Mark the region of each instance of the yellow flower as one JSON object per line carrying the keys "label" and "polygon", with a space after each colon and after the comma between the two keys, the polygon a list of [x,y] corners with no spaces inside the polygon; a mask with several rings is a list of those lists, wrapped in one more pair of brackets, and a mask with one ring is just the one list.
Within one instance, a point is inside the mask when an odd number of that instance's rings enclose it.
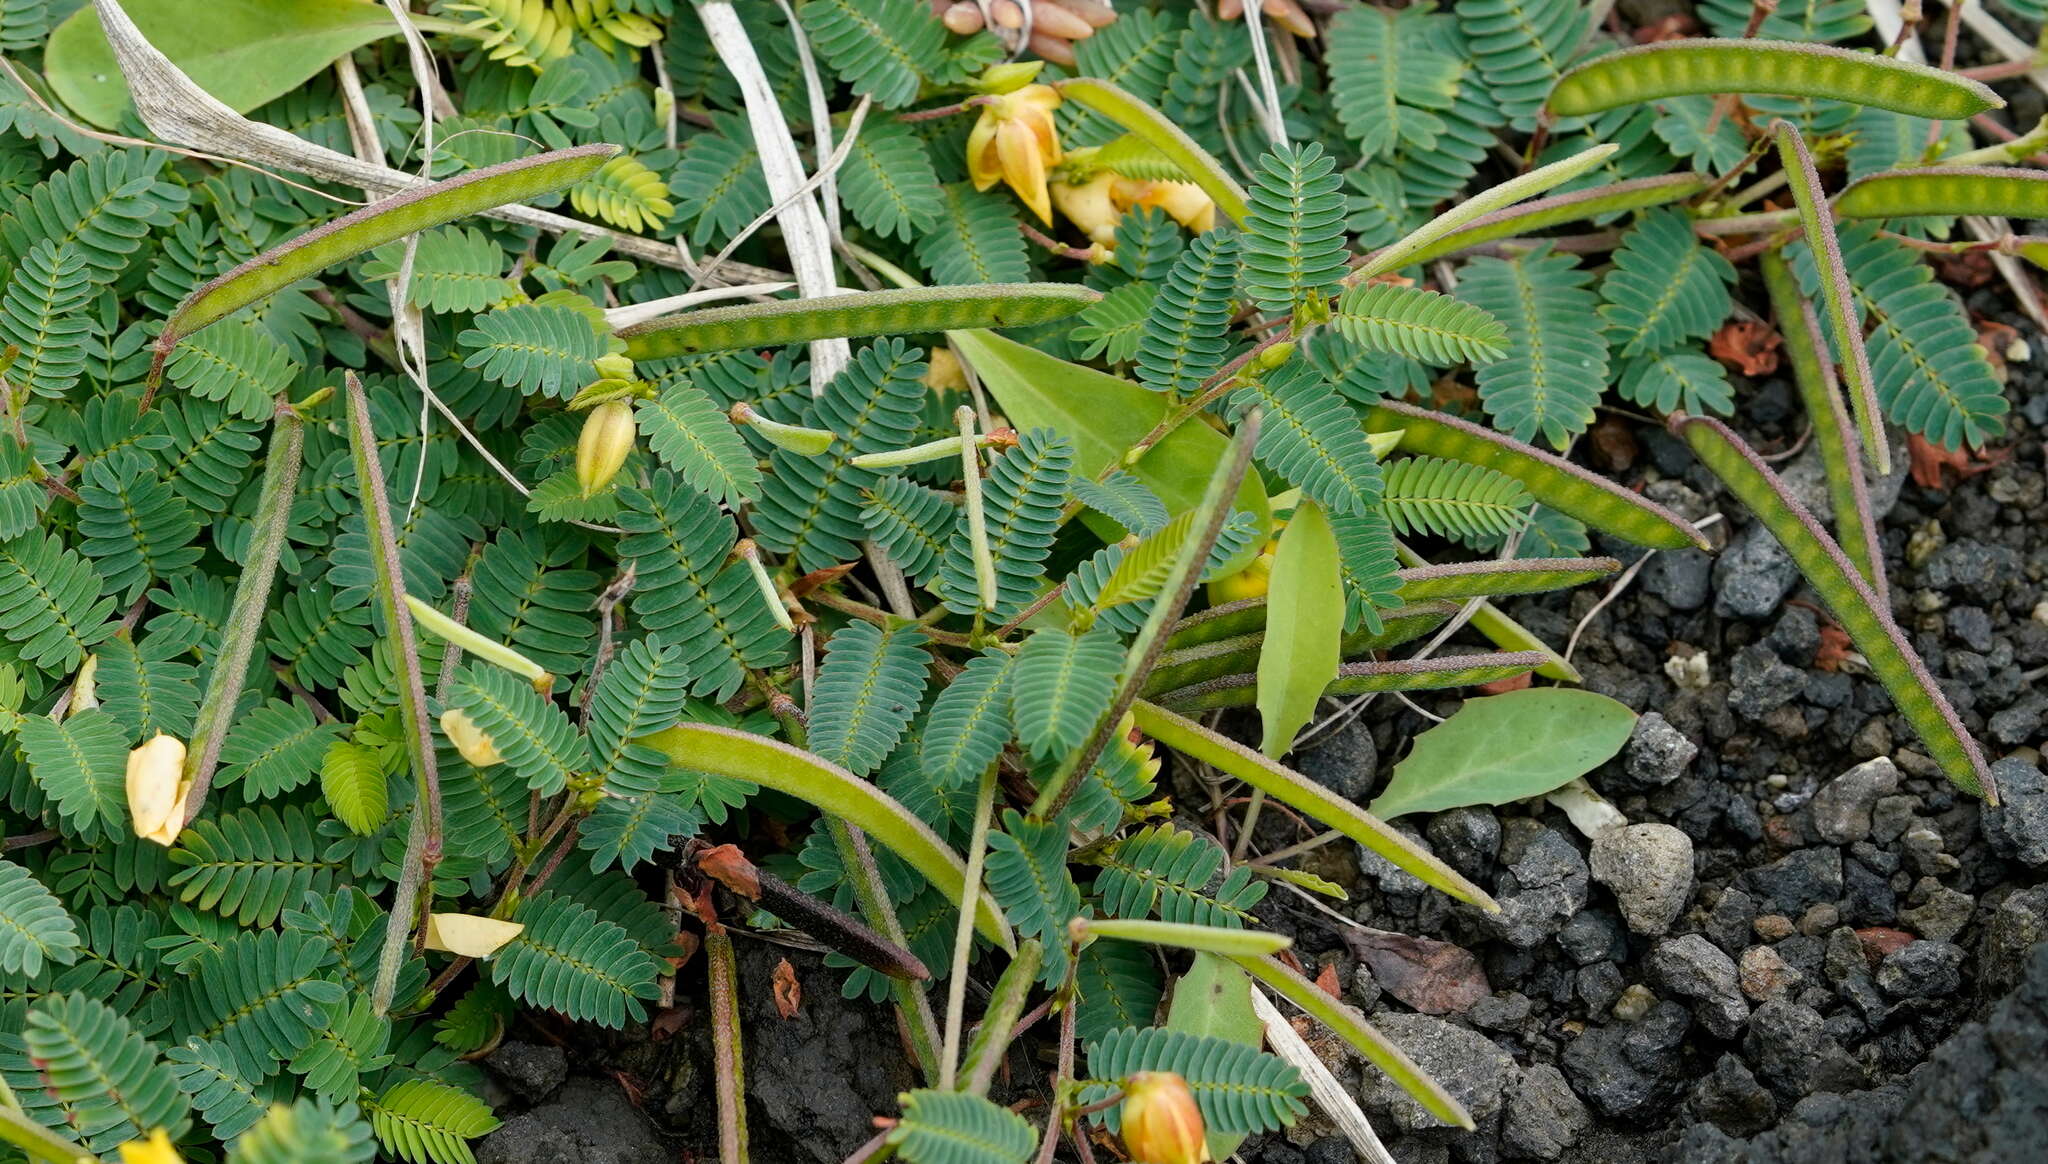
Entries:
{"label": "yellow flower", "polygon": [[184,824],[190,787],[184,778],[186,748],[183,742],[172,736],[159,732],[156,736],[131,751],[127,762],[126,791],[133,829],[137,836],[167,847],[174,843]]}
{"label": "yellow flower", "polygon": [[1213,606],[1247,599],[1264,597],[1268,590],[1274,557],[1274,547],[1270,544],[1252,562],[1239,572],[1209,582],[1207,588],[1209,600]]}
{"label": "yellow flower", "polygon": [[592,408],[580,433],[575,468],[581,496],[588,498],[593,497],[610,482],[624,464],[635,443],[635,423],[631,407],[622,400],[611,400]]}
{"label": "yellow flower", "polygon": [[1118,183],[1114,194],[1126,209],[1133,206],[1156,207],[1193,232],[1202,233],[1214,228],[1216,212],[1215,204],[1200,187],[1191,182],[1171,181],[1142,182],[1126,180]]}
{"label": "yellow flower", "polygon": [[123,1164],[182,1164],[182,1157],[177,1153],[164,1129],[158,1128],[151,1132],[147,1140],[136,1140],[120,1145],[119,1149]]}
{"label": "yellow flower", "polygon": [[439,720],[444,733],[463,758],[474,767],[485,768],[502,762],[503,758],[490,735],[483,731],[463,710],[451,708],[444,711]]}
{"label": "yellow flower", "polygon": [[1095,243],[1112,244],[1124,209],[1114,201],[1113,192],[1120,179],[1112,172],[1100,171],[1085,183],[1078,185],[1055,181],[1050,188],[1052,200],[1063,216],[1088,235]]}
{"label": "yellow flower", "polygon": [[1002,180],[1048,225],[1052,222],[1046,172],[1064,158],[1051,113],[1062,103],[1059,94],[1048,85],[1033,84],[996,97],[985,104],[968,140],[967,159],[970,176],[978,190],[986,191]]}
{"label": "yellow flower", "polygon": [[523,930],[524,925],[483,916],[457,913],[434,913],[429,915],[425,936],[426,948],[452,953],[462,957],[487,958],[518,936]]}
{"label": "yellow flower", "polygon": [[1211,1159],[1207,1150],[1203,1117],[1188,1086],[1180,1075],[1169,1072],[1138,1072],[1125,1081],[1122,1122],[1125,1143],[1135,1160],[1151,1164],[1201,1164]]}

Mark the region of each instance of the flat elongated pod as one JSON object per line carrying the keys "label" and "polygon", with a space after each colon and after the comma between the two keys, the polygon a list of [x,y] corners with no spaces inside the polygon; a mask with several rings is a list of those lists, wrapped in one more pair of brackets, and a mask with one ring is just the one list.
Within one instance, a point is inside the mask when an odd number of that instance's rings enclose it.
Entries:
{"label": "flat elongated pod", "polygon": [[[814,754],[779,741],[716,725],[683,722],[635,741],[664,754],[676,765],[773,789],[806,801],[827,815],[841,819],[891,850],[951,899],[960,900],[965,882],[965,863],[931,829],[905,807],[850,772]],[[1015,948],[1011,927],[991,897],[983,891],[976,912],[976,929],[1007,951]]]}
{"label": "flat elongated pod", "polygon": [[1134,722],[1140,731],[1188,756],[1210,763],[1279,801],[1339,831],[1437,889],[1494,913],[1500,908],[1489,895],[1407,837],[1353,803],[1290,768],[1178,714],[1142,700],[1133,705]]}
{"label": "flat elongated pod", "polygon": [[1519,480],[1536,500],[1594,527],[1641,545],[1670,550],[1686,546],[1709,547],[1704,535],[1674,513],[1598,475],[1527,444],[1460,419],[1388,399],[1376,404],[1365,420],[1369,432],[1402,431],[1400,447],[1407,451],[1484,465]]}
{"label": "flat elongated pod", "polygon": [[1680,173],[1636,179],[1534,200],[1488,213],[1422,247],[1405,260],[1409,264],[1421,263],[1502,238],[1514,237],[1598,216],[1663,205],[1689,198],[1706,188],[1710,181],[1707,175]]}
{"label": "flat elongated pod", "polygon": [[616,333],[626,342],[628,358],[645,360],[716,351],[773,347],[825,338],[937,332],[965,328],[1002,328],[1050,322],[1078,312],[1102,298],[1098,292],[1071,283],[993,284],[879,290],[813,298],[730,305],[659,318],[630,326]]}
{"label": "flat elongated pod", "polygon": [[157,342],[159,365],[181,339],[299,280],[373,248],[468,215],[571,186],[620,153],[621,146],[598,144],[544,153],[484,168],[385,198],[318,227],[255,256],[197,288],[172,312]]}
{"label": "flat elongated pod", "polygon": [[[1379,692],[1445,689],[1496,682],[1536,670],[1549,662],[1549,655],[1532,651],[1524,652],[1453,655],[1424,659],[1350,663],[1339,666],[1337,677],[1322,689],[1322,696],[1347,696]],[[1257,676],[1246,673],[1208,681],[1159,695],[1154,701],[1161,706],[1184,713],[1218,708],[1250,706],[1254,701]]]}
{"label": "flat elongated pod", "polygon": [[1850,184],[1837,195],[1833,206],[1838,217],[1862,219],[1928,216],[1981,215],[2031,219],[2048,218],[2048,171],[2010,167],[1935,166],[1871,174]]}
{"label": "flat elongated pod", "polygon": [[1868,106],[1931,119],[1962,119],[2006,104],[1987,86],[1951,72],[1890,57],[1822,45],[1768,40],[1703,38],[1671,40],[1619,51],[1588,62],[1560,76],[1545,105],[1552,116],[1576,116],[1680,95],[1733,93],[1809,97]]}
{"label": "flat elongated pod", "polygon": [[1483,560],[1423,566],[1399,570],[1403,600],[1456,600],[1546,592],[1583,585],[1618,572],[1622,565],[1614,558]]}
{"label": "flat elongated pod", "polygon": [[1860,318],[1829,207],[1819,183],[1813,160],[1798,129],[1781,119],[1771,125],[1810,250],[1817,266],[1827,322],[1839,357],[1838,367],[1865,450],[1879,476],[1890,472],[1889,446],[1876,396]]}
{"label": "flat elongated pod", "polygon": [[1209,196],[1220,212],[1242,227],[1250,211],[1246,192],[1223,168],[1220,163],[1160,111],[1112,82],[1083,76],[1055,83],[1062,97],[1094,111],[1154,147]]}
{"label": "flat elongated pod", "polygon": [[1826,603],[1936,761],[1954,784],[1996,806],[1997,792],[1982,753],[1891,616],[1887,602],[1870,588],[1842,550],[1755,451],[1718,420],[1674,414],[1668,423],[1707,465],[1775,536]]}

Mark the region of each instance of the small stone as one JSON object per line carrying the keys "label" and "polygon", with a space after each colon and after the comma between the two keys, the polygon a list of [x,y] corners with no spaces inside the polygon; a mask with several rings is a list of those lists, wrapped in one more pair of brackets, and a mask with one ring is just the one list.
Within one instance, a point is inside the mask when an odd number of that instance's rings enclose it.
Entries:
{"label": "small stone", "polygon": [[1760,1003],[1787,996],[1804,981],[1804,975],[1789,965],[1772,947],[1760,945],[1745,950],[1738,965],[1738,977],[1742,991],[1749,999]]}
{"label": "small stone", "polygon": [[2036,944],[2048,938],[2048,886],[2034,886],[2011,892],[1992,910],[1978,944],[1976,970],[1979,988],[1987,998],[2002,994],[2020,981],[2030,952]]}
{"label": "small stone", "polygon": [[1965,951],[1951,943],[1916,940],[1887,956],[1877,970],[1876,983],[1889,995],[1899,998],[1919,998],[1944,997],[1955,992],[1961,985],[1960,969]]}
{"label": "small stone", "polygon": [[1822,839],[1837,845],[1846,845],[1866,838],[1871,831],[1873,810],[1879,799],[1896,791],[1900,782],[1900,773],[1889,757],[1880,757],[1859,765],[1827,782],[1815,796],[1812,803],[1813,821],[1816,831]]}
{"label": "small stone", "polygon": [[1694,878],[1692,841],[1683,831],[1666,824],[1644,823],[1606,831],[1592,840],[1589,865],[1592,878],[1613,890],[1622,914],[1632,932],[1647,935],[1663,935],[1689,903]]}
{"label": "small stone", "polygon": [[1491,810],[1474,806],[1453,809],[1435,814],[1426,826],[1426,833],[1437,856],[1466,877],[1478,883],[1491,876],[1499,851],[1502,833],[1499,820]]}
{"label": "small stone", "polygon": [[1749,1068],[1735,1054],[1723,1054],[1713,1069],[1694,1090],[1690,1102],[1693,1112],[1730,1135],[1741,1137],[1752,1136],[1770,1126],[1776,1115],[1776,1104],[1769,1092],[1761,1086]]}
{"label": "small stone", "polygon": [[1502,1128],[1502,1144],[1515,1156],[1543,1160],[1560,1160],[1590,1126],[1590,1115],[1556,1067],[1540,1063],[1523,1071],[1513,1089]]}
{"label": "small stone", "polygon": [[1626,988],[1614,1005],[1611,1012],[1614,1018],[1623,1022],[1636,1022],[1643,1018],[1658,1001],[1650,989],[1640,984],[1635,984]]}
{"label": "small stone", "polygon": [[1667,786],[1682,776],[1698,754],[1698,746],[1655,711],[1647,711],[1640,716],[1624,749],[1623,767],[1630,784],[1638,790]]}
{"label": "small stone", "polygon": [[1732,1038],[1749,1017],[1750,1009],[1739,983],[1736,964],[1728,955],[1701,935],[1691,934],[1659,941],[1644,961],[1648,978],[1667,994],[1691,1001],[1694,1016],[1709,1033],[1721,1038]]}
{"label": "small stone", "polygon": [[1340,796],[1362,803],[1370,800],[1377,775],[1377,749],[1368,725],[1355,719],[1342,728],[1329,734],[1324,741],[1297,756],[1295,761],[1299,771]]}
{"label": "small stone", "polygon": [[2036,764],[2016,755],[1999,761],[1990,769],[2002,803],[1998,808],[1984,808],[1982,815],[1982,828],[1993,849],[2000,854],[2034,867],[2048,865],[2048,780]]}
{"label": "small stone", "polygon": [[1581,966],[1626,956],[1626,944],[1622,925],[1606,909],[1590,908],[1579,911],[1559,932],[1557,941],[1566,954]]}
{"label": "small stone", "polygon": [[1761,644],[1753,643],[1737,652],[1730,666],[1729,706],[1741,717],[1754,721],[1761,720],[1800,695],[1805,687],[1805,673],[1788,665],[1777,654]]}
{"label": "small stone", "polygon": [[1503,991],[1488,996],[1478,1001],[1467,1011],[1466,1016],[1474,1025],[1485,1029],[1506,1031],[1520,1027],[1533,1014],[1533,1003],[1526,995],[1512,991]]}
{"label": "small stone", "polygon": [[1835,904],[1827,902],[1821,902],[1809,907],[1802,915],[1798,924],[1799,932],[1811,936],[1820,936],[1836,928],[1841,923],[1841,913]]}
{"label": "small stone", "polygon": [[1677,611],[1694,611],[1705,605],[1712,592],[1712,558],[1705,552],[1692,546],[1677,550],[1657,553],[1643,569],[1641,580],[1644,589]]}
{"label": "small stone", "polygon": [[1702,932],[1724,950],[1732,955],[1739,951],[1748,943],[1756,917],[1756,902],[1748,893],[1733,887],[1723,889],[1702,923]]}
{"label": "small stone", "polygon": [[1794,924],[1789,918],[1776,914],[1767,914],[1758,917],[1752,927],[1758,937],[1768,942],[1778,942],[1790,936],[1797,931]]}
{"label": "small stone", "polygon": [[[1463,1104],[1477,1125],[1484,1128],[1501,1114],[1505,1091],[1517,1072],[1514,1060],[1485,1036],[1442,1019],[1420,1014],[1383,1012],[1372,1019],[1374,1026]],[[1367,1071],[1359,1100],[1369,1113],[1383,1114],[1397,1129],[1409,1132],[1441,1126],[1440,1122],[1383,1072]]]}
{"label": "small stone", "polygon": [[1670,1001],[1653,1004],[1637,1022],[1588,1029],[1564,1050],[1559,1062],[1573,1089],[1596,1110],[1611,1119],[1623,1119],[1677,1098],[1681,1085],[1683,1040],[1691,1022],[1684,1007]]}
{"label": "small stone", "polygon": [[1956,936],[1970,921],[1975,911],[1975,897],[1936,883],[1927,890],[1926,900],[1920,905],[1901,911],[1899,917],[1922,937],[1934,941],[1946,942]]}
{"label": "small stone", "polygon": [[1832,847],[1816,847],[1794,851],[1774,863],[1749,870],[1745,875],[1747,889],[1775,912],[1790,915],[1802,912],[1813,903],[1838,901],[1843,888],[1842,862],[1840,852]]}
{"label": "small stone", "polygon": [[1715,610],[1719,615],[1761,619],[1773,613],[1800,578],[1797,564],[1772,536],[1761,521],[1753,521],[1737,535],[1716,562],[1713,573],[1716,593]]}
{"label": "small stone", "polygon": [[1596,1014],[1613,1006],[1623,993],[1625,981],[1620,968],[1614,962],[1599,962],[1579,969],[1575,977],[1574,990],[1589,1012]]}
{"label": "small stone", "polygon": [[1560,832],[1518,818],[1506,832],[1502,853],[1508,867],[1498,876],[1494,895],[1501,912],[1479,915],[1480,922],[1509,944],[1527,950],[1550,938],[1585,905],[1589,889],[1587,864],[1574,844]]}
{"label": "small stone", "polygon": [[1991,715],[1987,721],[1986,734],[1992,741],[2006,747],[2016,747],[2039,737],[2044,721],[2048,721],[2048,696],[2037,692],[2030,692],[2006,708]]}
{"label": "small stone", "polygon": [[628,1101],[620,1086],[612,1082],[580,1078],[568,1082],[555,1098],[505,1122],[474,1146],[478,1164],[550,1164],[572,1160],[584,1164],[664,1164],[675,1159],[675,1151],[661,1144],[647,1116]]}
{"label": "small stone", "polygon": [[1783,1102],[1794,1103],[1814,1090],[1845,1091],[1862,1085],[1863,1071],[1834,1038],[1827,1034],[1821,1015],[1808,1006],[1785,1000],[1775,1000],[1761,1004],[1752,1015],[1742,1048],[1758,1077]]}
{"label": "small stone", "polygon": [[528,1104],[540,1103],[564,1083],[568,1074],[566,1053],[560,1046],[536,1044],[507,1039],[485,1057],[484,1064],[512,1093]]}
{"label": "small stone", "polygon": [[1915,812],[1921,803],[1918,797],[1907,795],[1881,797],[1873,809],[1871,839],[1881,845],[1888,845],[1897,840],[1912,824]]}

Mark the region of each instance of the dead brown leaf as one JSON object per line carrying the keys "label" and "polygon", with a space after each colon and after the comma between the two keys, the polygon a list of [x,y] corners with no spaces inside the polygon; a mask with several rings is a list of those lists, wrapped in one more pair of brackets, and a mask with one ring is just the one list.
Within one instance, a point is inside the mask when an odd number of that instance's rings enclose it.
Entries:
{"label": "dead brown leaf", "polygon": [[1631,35],[1635,44],[1645,44],[1683,38],[1695,35],[1701,26],[1689,13],[1673,13],[1636,29]]}
{"label": "dead brown leaf", "polygon": [[1478,685],[1478,690],[1484,695],[1498,695],[1531,687],[1533,672],[1524,672],[1520,674]]}
{"label": "dead brown leaf", "polygon": [[1935,445],[1916,434],[1907,434],[1911,478],[1923,488],[1942,489],[1949,487],[1947,473],[1952,470],[1959,481],[1982,473],[2004,462],[2010,455],[2008,450],[1991,450],[1979,453],[1966,448],[1948,450]]}
{"label": "dead brown leaf", "polygon": [[775,1005],[780,1016],[786,1020],[796,1018],[801,1009],[801,987],[792,964],[786,958],[779,960],[773,973],[772,992]]}
{"label": "dead brown leaf", "polygon": [[1345,927],[1342,932],[1346,944],[1371,971],[1379,985],[1401,1002],[1425,1014],[1461,1013],[1492,993],[1490,984],[1476,956],[1455,944],[1362,927]]}
{"label": "dead brown leaf", "polygon": [[1314,981],[1316,986],[1325,993],[1332,997],[1342,999],[1342,988],[1338,978],[1336,964],[1332,961],[1324,965],[1317,975]]}
{"label": "dead brown leaf", "polygon": [[1715,359],[1747,376],[1765,375],[1775,371],[1780,365],[1779,349],[1783,338],[1767,325],[1757,320],[1739,319],[1730,321],[1715,332],[1709,341],[1709,352]]}
{"label": "dead brown leaf", "polygon": [[1976,288],[1988,284],[1995,276],[1996,270],[1990,255],[1983,251],[1971,251],[1958,254],[1937,254],[1933,261],[1941,280],[1954,286],[1965,288]]}
{"label": "dead brown leaf", "polygon": [[1820,669],[1832,672],[1838,670],[1843,662],[1854,653],[1854,647],[1846,631],[1835,625],[1823,625],[1819,632],[1820,644],[1815,653],[1814,665]]}

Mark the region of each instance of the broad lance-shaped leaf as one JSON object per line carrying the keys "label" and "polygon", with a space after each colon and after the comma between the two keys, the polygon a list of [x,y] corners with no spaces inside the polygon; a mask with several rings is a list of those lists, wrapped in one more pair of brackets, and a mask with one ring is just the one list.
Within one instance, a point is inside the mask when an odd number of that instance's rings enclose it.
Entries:
{"label": "broad lance-shaped leaf", "polygon": [[1601,56],[1561,76],[1546,102],[1549,114],[1570,117],[1687,94],[1763,94],[1805,97],[1870,106],[1933,119],[1962,119],[2006,104],[1989,87],[1953,72],[1882,55],[1823,45],[1754,39],[1679,39],[1650,44]]}
{"label": "broad lance-shaped leaf", "polygon": [[1546,793],[1586,773],[1618,752],[1632,731],[1637,717],[1626,706],[1604,695],[1567,688],[1531,688],[1467,701],[1450,718],[1417,736],[1411,753],[1397,765],[1390,784],[1368,808],[1380,818],[1473,805],[1502,805]]}
{"label": "broad lance-shaped leaf", "polygon": [[1036,325],[1065,318],[1102,299],[1100,292],[1064,282],[889,289],[812,298],[721,306],[652,320],[622,329],[617,334],[627,342],[627,356],[639,361],[718,351],[768,348],[826,338],[925,333],[959,329],[992,329]]}
{"label": "broad lance-shaped leaf", "polygon": [[1311,720],[1325,688],[1338,672],[1345,612],[1337,542],[1328,518],[1317,503],[1305,500],[1296,507],[1280,537],[1271,573],[1268,595],[1268,620],[1257,671],[1257,700],[1263,731],[1261,751],[1274,758],[1287,754],[1298,732]]}
{"label": "broad lance-shaped leaf", "polygon": [[[678,767],[774,789],[801,800],[863,832],[897,854],[954,901],[963,896],[965,863],[925,824],[900,803],[840,767],[790,745],[734,729],[699,723],[682,723],[641,738],[638,742],[662,752]],[[985,891],[976,912],[977,930],[1007,951],[1014,948],[1010,926]]]}
{"label": "broad lance-shaped leaf", "polygon": [[1594,527],[1639,544],[1662,549],[1709,548],[1704,535],[1671,511],[1561,458],[1466,421],[1396,401],[1382,399],[1365,418],[1365,427],[1372,433],[1400,431],[1401,450],[1484,465],[1519,480],[1536,500]]}
{"label": "broad lance-shaped leaf", "polygon": [[1214,765],[1282,803],[1319,820],[1443,892],[1494,913],[1499,909],[1490,896],[1405,836],[1350,802],[1289,768],[1177,714],[1140,699],[1132,708],[1138,729],[1189,757]]}
{"label": "broad lance-shaped leaf", "polygon": [[156,359],[159,366],[181,339],[304,278],[381,245],[473,213],[525,200],[575,184],[621,151],[619,146],[597,144],[550,152],[480,169],[382,199],[261,253],[194,290],[170,316],[156,343]]}
{"label": "broad lance-shaped leaf", "polygon": [[1758,455],[1717,419],[1678,416],[1668,422],[1708,466],[1773,534],[1821,596],[1942,769],[1954,784],[1996,806],[1997,791],[1981,751],[1892,617],[1886,600],[1878,596],[1855,570],[1847,556]]}

